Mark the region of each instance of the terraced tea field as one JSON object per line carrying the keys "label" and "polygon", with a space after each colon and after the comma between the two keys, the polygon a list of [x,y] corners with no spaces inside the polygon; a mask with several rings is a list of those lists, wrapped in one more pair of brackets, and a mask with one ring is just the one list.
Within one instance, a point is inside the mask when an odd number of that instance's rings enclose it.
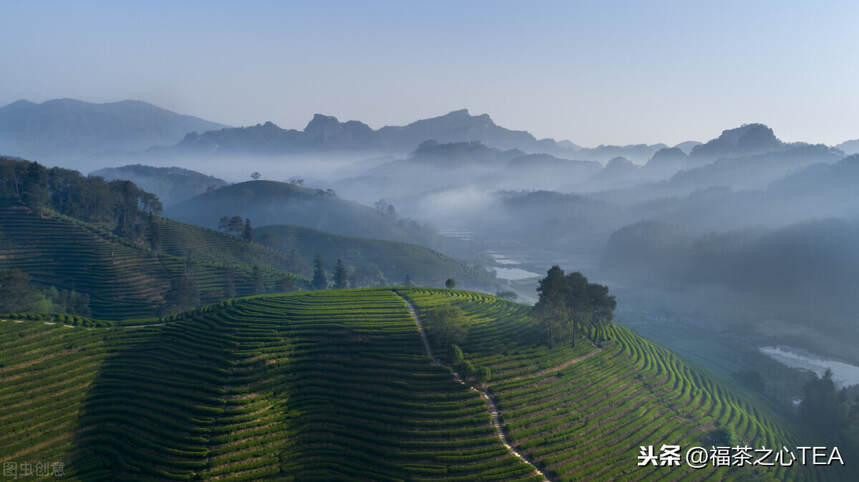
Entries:
{"label": "terraced tea field", "polygon": [[[63,461],[66,477],[83,480],[186,479],[540,480],[538,473],[501,444],[484,399],[427,356],[416,325],[400,292],[422,311],[441,303],[455,303],[468,313],[472,327],[464,347],[468,359],[493,368],[488,390],[498,408],[500,423],[514,448],[533,461],[551,479],[664,479],[666,469],[635,470],[638,444],[692,443],[717,423],[733,429],[741,440],[771,445],[795,441],[771,414],[656,346],[619,327],[612,327],[612,339],[599,350],[582,340],[575,348],[544,348],[522,306],[471,292],[403,288],[304,292],[237,299],[177,316],[163,325],[116,324],[111,327],[70,327],[38,321],[0,322],[0,461],[23,463]],[[748,475],[806,477],[796,467],[759,475],[750,469],[692,472],[674,467],[670,478],[725,478]]]}
{"label": "terraced tea field", "polygon": [[[164,222],[162,238],[165,248],[181,256],[145,249],[95,226],[62,216],[36,217],[25,207],[0,206],[0,269],[19,269],[28,273],[34,282],[85,293],[91,296],[91,308],[95,317],[116,320],[135,317],[153,316],[157,305],[162,302],[172,280],[186,273],[198,283],[202,303],[211,303],[222,299],[226,266],[237,261],[231,257],[220,260],[208,256],[198,257],[184,248],[190,242],[185,238],[196,233],[190,239],[199,244],[196,253],[206,255],[205,247],[213,243],[225,254],[237,250],[238,240],[209,231],[207,237],[200,234],[203,230],[191,227],[184,229],[177,222]],[[236,264],[235,289],[239,295],[253,294],[253,282],[250,265]],[[266,287],[273,289],[276,280],[291,275],[278,269],[263,269]],[[271,251],[259,246],[260,253]]]}
{"label": "terraced tea field", "polygon": [[644,339],[617,325],[611,325],[609,341],[599,349],[582,338],[575,348],[559,347],[551,350],[540,343],[538,330],[527,317],[528,308],[478,293],[445,290],[411,289],[402,291],[417,307],[419,313],[443,303],[454,303],[469,315],[471,323],[468,339],[462,346],[466,359],[491,369],[493,378],[488,389],[500,412],[505,433],[513,446],[553,479],[568,480],[599,479],[727,478],[737,477],[789,479],[793,480],[822,475],[795,467],[764,470],[759,467],[722,467],[696,471],[686,467],[668,468],[636,467],[639,446],[668,444],[712,446],[707,435],[717,427],[725,427],[736,436],[736,442],[754,447],[778,447],[796,445],[797,439],[785,429],[786,422],[750,397],[737,395],[738,388],[715,380],[707,373],[688,364],[669,351]]}
{"label": "terraced tea field", "polygon": [[498,440],[482,398],[453,380],[447,370],[428,362],[414,323],[400,298],[385,289],[255,297],[207,311],[194,312],[164,326],[140,328],[68,328],[36,322],[1,322],[3,357],[0,421],[8,428],[0,440],[0,460],[63,460],[67,473],[81,479],[142,477],[170,478],[247,478],[282,477],[473,480],[480,477],[509,480],[534,478],[533,469],[508,453]]}

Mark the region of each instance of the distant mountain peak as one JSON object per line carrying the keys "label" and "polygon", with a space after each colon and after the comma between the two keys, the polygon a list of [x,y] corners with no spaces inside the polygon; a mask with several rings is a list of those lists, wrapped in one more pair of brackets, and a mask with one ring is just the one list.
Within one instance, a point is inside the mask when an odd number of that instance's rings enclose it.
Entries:
{"label": "distant mountain peak", "polygon": [[776,145],[781,143],[776,137],[772,129],[764,124],[760,123],[752,123],[750,124],[745,124],[740,127],[733,129],[724,130],[720,136],[720,138],[725,140],[738,147],[746,146],[751,147],[755,147],[759,145]]}
{"label": "distant mountain peak", "polygon": [[606,165],[606,169],[618,169],[622,168],[635,167],[635,164],[631,161],[624,157],[620,156],[611,159]]}
{"label": "distant mountain peak", "polygon": [[689,159],[699,164],[713,161],[722,158],[739,157],[764,153],[784,149],[787,145],[777,138],[771,128],[761,123],[748,123],[736,128],[723,130],[719,137],[694,147],[689,154]]}
{"label": "distant mountain peak", "polygon": [[341,126],[339,121],[336,117],[315,113],[311,121],[306,125],[304,132],[311,135],[320,134],[334,130],[338,130]]}
{"label": "distant mountain peak", "polygon": [[466,108],[456,110],[452,111],[445,115],[441,116],[442,117],[471,117],[469,110]]}

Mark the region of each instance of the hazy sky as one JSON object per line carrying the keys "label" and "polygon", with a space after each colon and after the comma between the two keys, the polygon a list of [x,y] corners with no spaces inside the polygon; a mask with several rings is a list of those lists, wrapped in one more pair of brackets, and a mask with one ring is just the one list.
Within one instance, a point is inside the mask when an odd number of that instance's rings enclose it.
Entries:
{"label": "hazy sky", "polygon": [[176,111],[238,126],[271,120],[284,127],[303,128],[315,111],[366,122],[376,129],[466,107],[474,114],[489,113],[499,125],[583,144],[676,142],[714,138],[722,129],[749,122],[765,122],[783,139],[836,143],[859,136],[859,2],[758,1],[492,2],[322,2],[145,2],[133,8],[126,2],[33,2],[0,0],[0,105],[22,98],[37,102],[64,96],[98,102],[137,98]]}

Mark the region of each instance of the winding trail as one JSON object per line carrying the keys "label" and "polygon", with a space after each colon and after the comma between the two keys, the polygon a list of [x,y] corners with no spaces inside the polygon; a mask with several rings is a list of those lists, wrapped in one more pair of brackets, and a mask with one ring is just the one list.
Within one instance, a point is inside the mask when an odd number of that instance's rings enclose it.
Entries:
{"label": "winding trail", "polygon": [[[545,481],[549,481],[545,474],[541,471],[528,459],[513,448],[509,443],[500,422],[497,405],[491,395],[487,392],[473,385],[469,385],[470,390],[478,392],[486,402],[490,412],[491,422],[495,428],[499,439],[506,449],[513,455],[532,467],[535,473]],[[406,304],[411,315],[416,324],[426,352],[431,359],[433,364],[441,365],[439,358],[433,353],[427,338],[421,321],[413,305],[410,300],[398,292],[394,291]],[[466,383],[459,373],[452,369],[454,379],[461,384],[466,385]]]}

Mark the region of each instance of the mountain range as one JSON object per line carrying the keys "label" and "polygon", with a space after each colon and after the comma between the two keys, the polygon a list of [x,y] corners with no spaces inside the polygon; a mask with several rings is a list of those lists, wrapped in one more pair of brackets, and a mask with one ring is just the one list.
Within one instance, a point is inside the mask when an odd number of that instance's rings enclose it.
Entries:
{"label": "mountain range", "polygon": [[[619,156],[624,156],[637,162],[644,162],[657,151],[668,146],[664,144],[615,146],[602,145],[595,148],[583,148],[567,140],[539,139],[527,131],[511,130],[497,125],[488,114],[471,115],[467,109],[460,109],[440,116],[419,120],[404,126],[387,126],[374,130],[364,123],[357,121],[340,122],[336,117],[316,114],[303,130],[284,129],[271,122],[247,127],[221,129],[200,134],[192,133],[167,152],[190,154],[221,153],[238,154],[275,155],[308,152],[353,150],[390,153],[405,153],[413,151],[422,143],[430,140],[442,143],[479,142],[494,148],[506,150],[516,149],[530,153],[544,153],[561,157],[603,161]],[[683,143],[687,149],[698,143]]]}
{"label": "mountain range", "polygon": [[0,153],[43,161],[64,163],[83,157],[117,151],[138,151],[158,145],[170,145],[180,141],[189,132],[198,131],[202,132],[225,127],[224,125],[187,115],[178,114],[141,101],[128,100],[100,104],[71,99],[54,99],[38,104],[22,99],[0,108]]}
{"label": "mountain range", "polygon": [[[82,158],[112,159],[116,156],[133,154],[136,160],[182,155],[233,154],[274,155],[313,152],[359,151],[402,154],[414,151],[423,141],[432,140],[442,143],[477,141],[502,150],[518,149],[528,153],[543,153],[565,158],[605,161],[620,156],[642,164],[666,144],[616,146],[603,145],[593,148],[581,147],[568,140],[540,139],[526,131],[508,129],[498,125],[487,114],[473,115],[466,109],[456,110],[440,116],[423,119],[401,126],[390,126],[374,129],[362,122],[353,120],[342,122],[331,116],[316,113],[303,130],[284,129],[271,122],[242,127],[232,127],[191,116],[178,114],[141,101],[129,100],[100,104],[71,99],[52,99],[39,104],[22,99],[0,108],[0,153],[48,162],[66,163]],[[698,143],[690,141],[677,146],[687,151]]]}

